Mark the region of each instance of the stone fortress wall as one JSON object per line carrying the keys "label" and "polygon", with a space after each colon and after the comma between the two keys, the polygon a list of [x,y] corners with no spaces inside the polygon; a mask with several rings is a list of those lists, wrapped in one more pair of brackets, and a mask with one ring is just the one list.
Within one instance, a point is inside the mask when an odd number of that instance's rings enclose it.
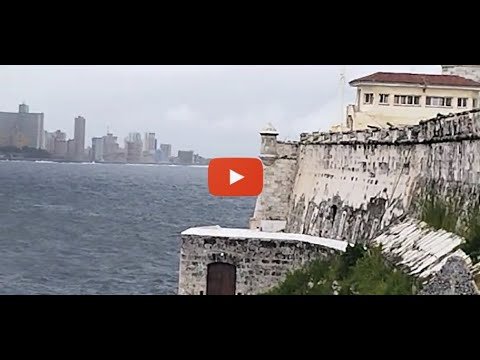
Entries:
{"label": "stone fortress wall", "polygon": [[[290,152],[287,163],[284,152],[279,152],[277,158],[273,156],[271,149],[262,149],[262,160],[265,152],[269,152],[265,166],[265,177],[264,194],[258,198],[254,217],[251,223],[257,225],[264,221],[284,222],[286,233],[299,233],[353,242],[366,241],[371,239],[397,219],[415,207],[415,201],[435,186],[445,197],[454,197],[467,208],[473,203],[479,203],[480,190],[480,110],[437,117],[406,128],[374,129],[364,131],[341,133],[322,133],[302,134],[298,144],[288,144],[289,149],[298,149],[296,154]],[[262,134],[263,143],[272,144],[277,136],[273,133]],[[279,143],[282,150],[287,144]]]}
{"label": "stone fortress wall", "polygon": [[444,199],[454,200],[464,210],[480,203],[480,109],[466,112],[433,118],[405,128],[375,129],[354,132],[302,134],[298,142],[277,142],[278,132],[271,126],[261,132],[262,147],[260,157],[264,164],[264,191],[258,198],[249,229],[224,229],[217,227],[189,229],[182,236],[178,294],[207,294],[210,265],[221,263],[230,264],[234,269],[234,293],[255,294],[265,292],[283,280],[288,272],[297,269],[316,257],[324,258],[335,252],[344,251],[348,243],[368,242],[382,244],[385,256],[409,273],[420,277],[429,276],[428,283],[424,290],[424,294],[478,294],[472,275],[479,270],[458,246],[463,240],[454,234],[430,229],[411,217],[418,210],[416,201],[435,189]]}

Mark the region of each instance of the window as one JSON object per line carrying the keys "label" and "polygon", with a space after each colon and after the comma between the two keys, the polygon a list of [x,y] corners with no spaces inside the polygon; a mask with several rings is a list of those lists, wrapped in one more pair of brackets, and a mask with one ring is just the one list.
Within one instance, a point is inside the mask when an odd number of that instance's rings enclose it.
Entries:
{"label": "window", "polygon": [[431,97],[427,96],[426,100],[426,104],[427,106],[444,107],[451,107],[452,105],[452,98],[450,97],[444,98],[446,97]]}
{"label": "window", "polygon": [[472,99],[473,101],[472,107],[475,108],[477,108],[478,104],[478,100],[476,99]]}
{"label": "window", "polygon": [[458,98],[457,101],[457,106],[460,108],[466,108],[467,106],[467,100],[469,99],[465,98]]}
{"label": "window", "polygon": [[384,104],[384,105],[389,103],[389,95],[387,94],[380,94],[380,102],[378,103],[383,104]]}
{"label": "window", "polygon": [[399,95],[395,95],[394,100],[394,104],[397,105],[420,105],[420,96],[415,96]]}
{"label": "window", "polygon": [[374,95],[371,93],[368,93],[364,94],[364,104],[373,104]]}

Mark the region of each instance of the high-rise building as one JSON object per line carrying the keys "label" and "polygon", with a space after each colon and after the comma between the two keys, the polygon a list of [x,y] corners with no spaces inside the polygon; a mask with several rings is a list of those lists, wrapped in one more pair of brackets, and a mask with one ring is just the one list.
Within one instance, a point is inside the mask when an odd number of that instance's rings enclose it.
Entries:
{"label": "high-rise building", "polygon": [[159,162],[168,162],[170,158],[172,155],[172,145],[170,144],[160,144],[160,152],[161,150],[160,158]]}
{"label": "high-rise building", "polygon": [[63,132],[60,130],[56,130],[54,133],[54,135],[55,139],[63,141],[66,141],[66,137],[67,137],[65,132]]}
{"label": "high-rise building", "polygon": [[75,150],[75,159],[78,160],[83,160],[85,155],[85,135],[86,119],[81,116],[79,116],[75,118],[74,130]]}
{"label": "high-rise building", "polygon": [[143,146],[144,144],[143,150],[145,151],[153,154],[155,152],[156,148],[156,144],[155,133],[147,133],[149,132],[145,133],[144,141]]}
{"label": "high-rise building", "polygon": [[194,163],[194,152],[192,151],[178,151],[178,163],[181,164],[186,165],[190,165]]}
{"label": "high-rise building", "polygon": [[92,156],[91,160],[95,162],[103,162],[104,160],[103,154],[104,152],[104,138],[102,137],[95,137],[93,138],[92,139]]}
{"label": "high-rise building", "polygon": [[103,156],[104,162],[123,163],[126,161],[126,152],[121,149],[117,141],[118,137],[113,135],[112,133],[107,133],[107,135],[103,137],[104,144],[103,145]]}
{"label": "high-rise building", "polygon": [[114,136],[112,133],[107,133],[107,135],[103,137],[104,143],[104,147],[103,152],[104,150],[104,155],[114,154],[118,152],[119,150],[119,145],[117,141],[118,137]]}
{"label": "high-rise building", "polygon": [[54,149],[53,153],[56,157],[63,158],[67,155],[67,150],[66,133],[59,130],[57,130],[53,133],[54,141]]}
{"label": "high-rise building", "polygon": [[67,142],[67,153],[66,155],[68,159],[72,160],[76,159],[76,143],[74,139],[69,139]]}
{"label": "high-rise building", "polygon": [[50,133],[52,132],[45,131],[44,139],[45,145],[44,144],[44,149],[51,154],[53,154],[55,149],[55,133]]}
{"label": "high-rise building", "polygon": [[0,112],[0,146],[14,146],[20,148],[25,146],[40,149],[45,147],[44,117],[44,113],[30,113],[27,104],[20,104],[18,113],[8,112]]}
{"label": "high-rise building", "polygon": [[172,145],[170,144],[160,144],[160,150],[165,154],[167,158],[170,158],[172,155]]}
{"label": "high-rise building", "polygon": [[143,145],[143,143],[141,138],[141,134],[137,132],[132,132],[131,134],[130,132],[127,138],[127,141],[130,142],[142,143],[142,147]]}
{"label": "high-rise building", "polygon": [[210,159],[206,158],[203,157],[198,154],[194,154],[194,164],[201,165],[208,165],[210,161]]}
{"label": "high-rise building", "polygon": [[126,141],[125,145],[126,151],[126,161],[129,163],[140,163],[142,158],[142,148],[141,143],[137,142]]}
{"label": "high-rise building", "polygon": [[55,157],[64,158],[67,154],[67,142],[66,140],[62,140],[58,138],[56,138],[54,144],[54,153]]}
{"label": "high-rise building", "polygon": [[143,144],[141,138],[141,133],[130,133],[128,137],[125,141],[126,161],[130,163],[140,163],[142,159],[142,152]]}

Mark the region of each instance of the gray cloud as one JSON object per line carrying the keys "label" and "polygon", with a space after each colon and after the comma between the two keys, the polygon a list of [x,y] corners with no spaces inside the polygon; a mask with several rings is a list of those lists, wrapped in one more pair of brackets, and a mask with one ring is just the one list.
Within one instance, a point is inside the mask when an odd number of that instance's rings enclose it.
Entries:
{"label": "gray cloud", "polygon": [[[0,66],[0,111],[16,111],[18,104],[24,101],[30,105],[30,111],[45,113],[45,128],[50,131],[62,129],[73,137],[73,118],[82,114],[87,120],[87,145],[91,137],[105,134],[108,127],[122,139],[130,132],[155,131],[160,142],[172,143],[175,149],[192,149],[206,156],[253,156],[258,154],[259,144],[258,130],[271,121],[280,132],[280,138],[296,139],[301,131],[327,130],[331,124],[339,121],[341,109],[340,92],[340,77],[341,65],[325,66]],[[377,71],[400,71],[440,73],[440,65],[346,65],[346,81]],[[345,105],[354,99],[354,91],[347,85],[345,89]]]}

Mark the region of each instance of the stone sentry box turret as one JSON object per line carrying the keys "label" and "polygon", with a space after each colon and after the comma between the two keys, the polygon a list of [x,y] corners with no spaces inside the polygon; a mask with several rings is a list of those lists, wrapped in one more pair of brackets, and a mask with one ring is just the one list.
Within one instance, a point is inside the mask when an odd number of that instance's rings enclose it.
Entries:
{"label": "stone sentry box turret", "polygon": [[265,165],[270,165],[274,162],[278,155],[277,148],[277,140],[278,132],[270,122],[264,129],[260,131],[261,138],[261,142],[260,157]]}
{"label": "stone sentry box turret", "polygon": [[297,162],[298,142],[286,142],[278,141],[277,137],[279,133],[270,122],[260,133],[261,140],[260,157],[264,166],[264,188],[262,193],[257,199],[254,215],[250,220],[250,228],[259,230],[276,232],[285,230],[286,220],[291,193],[292,188],[295,176],[295,171]]}

